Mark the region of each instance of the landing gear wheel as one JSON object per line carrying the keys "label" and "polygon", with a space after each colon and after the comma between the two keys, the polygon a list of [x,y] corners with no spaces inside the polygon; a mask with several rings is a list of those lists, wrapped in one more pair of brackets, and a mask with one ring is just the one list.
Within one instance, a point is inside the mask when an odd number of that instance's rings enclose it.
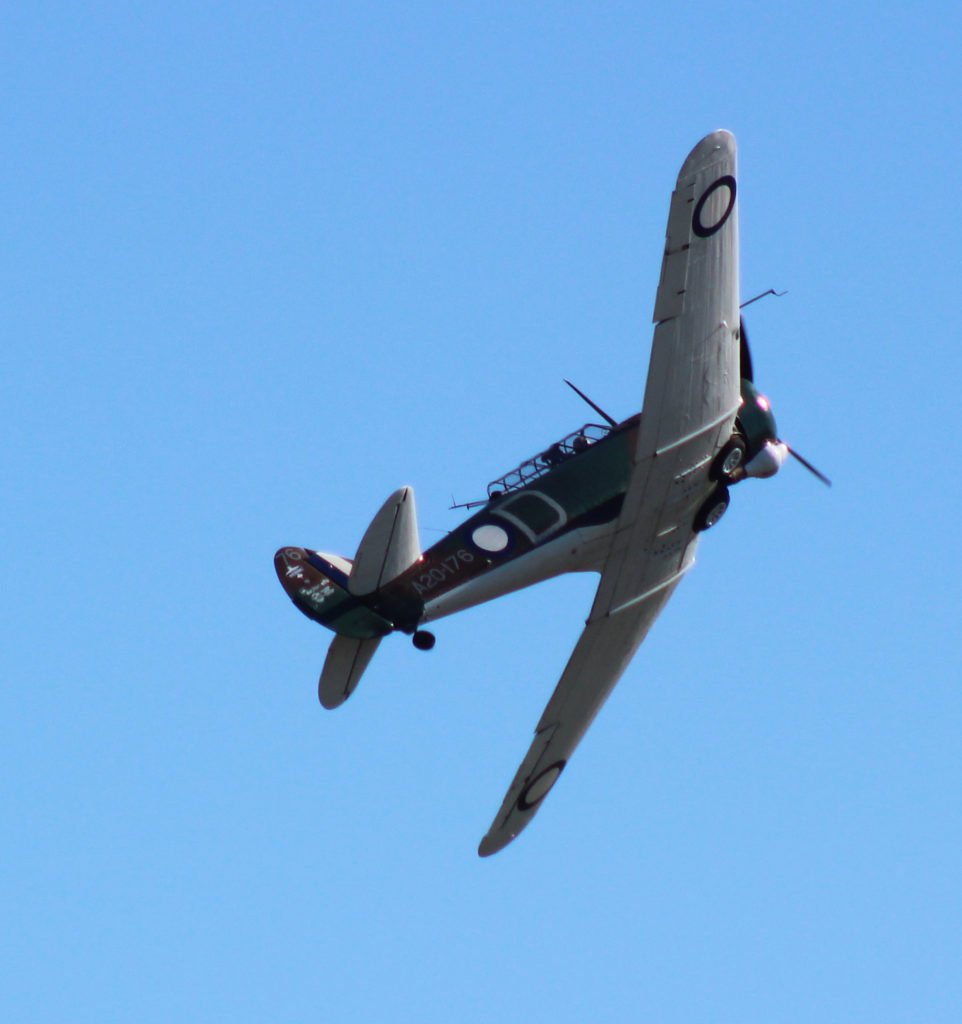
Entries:
{"label": "landing gear wheel", "polygon": [[725,483],[731,482],[733,476],[743,463],[746,452],[746,444],[743,438],[736,434],[729,441],[720,451],[713,461],[709,476],[713,480]]}
{"label": "landing gear wheel", "polygon": [[694,532],[702,532],[711,528],[721,519],[728,507],[730,499],[727,487],[722,485],[715,489],[696,514],[693,525]]}
{"label": "landing gear wheel", "polygon": [[432,649],[435,645],[436,639],[433,633],[425,630],[418,630],[413,634],[412,641],[416,649],[426,651]]}

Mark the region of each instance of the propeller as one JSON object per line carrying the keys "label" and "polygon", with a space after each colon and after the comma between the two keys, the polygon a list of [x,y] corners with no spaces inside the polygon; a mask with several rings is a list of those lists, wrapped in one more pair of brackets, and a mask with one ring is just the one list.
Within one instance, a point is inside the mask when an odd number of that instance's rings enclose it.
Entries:
{"label": "propeller", "polygon": [[[740,374],[743,379],[753,383],[753,368],[747,330],[744,319],[740,316],[739,338],[740,342]],[[827,486],[832,487],[832,481],[783,440],[779,439],[777,443],[784,444],[788,452],[808,470]],[[764,296],[758,296],[743,305],[747,305]],[[784,294],[769,290],[766,294]]]}
{"label": "propeller", "polygon": [[[740,327],[739,331],[740,347],[741,377],[753,383],[753,371],[751,357],[744,318],[740,316]],[[786,295],[787,291],[779,292],[771,288],[740,304],[740,310],[769,295],[780,297]]]}
{"label": "propeller", "polygon": [[744,318],[740,316],[740,326],[739,330],[740,346],[740,374],[743,379],[753,382],[753,369],[749,345],[747,331]]}
{"label": "propeller", "polygon": [[780,440],[779,443],[784,444],[789,453],[822,482],[827,486],[832,487],[832,481],[809,462],[789,445],[785,442]]}

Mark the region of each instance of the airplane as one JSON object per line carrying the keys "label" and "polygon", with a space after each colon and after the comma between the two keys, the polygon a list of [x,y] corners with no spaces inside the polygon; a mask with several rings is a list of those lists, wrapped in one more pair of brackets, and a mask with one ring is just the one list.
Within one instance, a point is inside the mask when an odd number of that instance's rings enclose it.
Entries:
{"label": "airplane", "polygon": [[354,691],[383,638],[395,631],[411,635],[415,648],[430,650],[436,639],[424,626],[448,615],[567,572],[598,572],[600,580],[586,625],[535,730],[535,736],[477,853],[484,858],[504,848],[530,822],[673,592],[693,564],[700,535],[717,524],[730,504],[730,488],[746,479],[773,477],[790,453],[827,484],[828,480],[779,438],[769,402],[756,388],[746,332],[740,311],[736,149],[734,135],[720,129],[701,140],[683,162],[670,203],[664,253],[653,316],[655,326],[642,411],[618,423],[577,389],[604,423],[587,423],[488,485],[487,496],[465,522],[427,550],[420,549],[413,489],[403,486],[389,497],[366,530],[353,559],[300,547],[282,547],[275,555],[275,571],[288,596],[303,614],[335,632],[318,683],[319,700],[326,709],[340,706]]}

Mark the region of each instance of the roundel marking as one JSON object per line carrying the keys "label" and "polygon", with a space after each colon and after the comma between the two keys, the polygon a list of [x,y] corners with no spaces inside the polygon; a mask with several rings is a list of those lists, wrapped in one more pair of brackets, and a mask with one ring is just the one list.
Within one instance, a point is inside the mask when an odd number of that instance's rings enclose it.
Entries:
{"label": "roundel marking", "polygon": [[517,806],[519,810],[524,811],[532,809],[548,794],[560,775],[566,764],[565,760],[559,760],[538,774],[527,786],[518,799]]}
{"label": "roundel marking", "polygon": [[[734,177],[730,175],[724,175],[711,184],[705,191],[697,202],[692,219],[692,229],[697,236],[704,238],[710,237],[722,227],[729,217],[734,207],[736,192],[736,182]],[[728,202],[718,218],[711,225],[705,225],[702,220],[702,215],[705,207],[716,191],[723,187],[728,189]]]}
{"label": "roundel marking", "polygon": [[510,536],[504,528],[494,523],[486,523],[477,527],[471,534],[472,543],[480,550],[490,553],[502,553],[508,548],[510,541]]}

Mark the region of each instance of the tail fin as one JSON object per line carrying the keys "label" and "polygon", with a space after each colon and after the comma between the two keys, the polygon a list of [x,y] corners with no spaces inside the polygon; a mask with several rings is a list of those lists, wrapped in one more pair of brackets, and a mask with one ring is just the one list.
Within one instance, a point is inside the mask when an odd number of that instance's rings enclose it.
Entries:
{"label": "tail fin", "polygon": [[361,541],[354,561],[301,548],[284,547],[275,554],[275,570],[286,592],[303,613],[331,629],[337,634],[331,643],[318,685],[319,700],[325,708],[336,708],[352,694],[382,639],[395,625],[370,606],[366,598],[404,572],[421,557],[413,489],[403,486],[387,500],[370,524]]}
{"label": "tail fin", "polygon": [[319,681],[318,694],[321,704],[328,709],[336,708],[351,695],[381,641],[380,637],[360,639],[337,635],[331,643]]}
{"label": "tail fin", "polygon": [[350,593],[360,596],[372,593],[404,572],[421,556],[413,488],[404,486],[390,496],[370,524],[359,545],[350,574],[347,586]]}
{"label": "tail fin", "polygon": [[[421,555],[413,490],[406,485],[390,496],[375,516],[362,538],[347,580],[347,591],[358,598],[373,593],[408,569]],[[352,693],[380,643],[381,637],[355,639],[338,635],[332,641],[319,682],[319,700],[325,708],[336,708]]]}

